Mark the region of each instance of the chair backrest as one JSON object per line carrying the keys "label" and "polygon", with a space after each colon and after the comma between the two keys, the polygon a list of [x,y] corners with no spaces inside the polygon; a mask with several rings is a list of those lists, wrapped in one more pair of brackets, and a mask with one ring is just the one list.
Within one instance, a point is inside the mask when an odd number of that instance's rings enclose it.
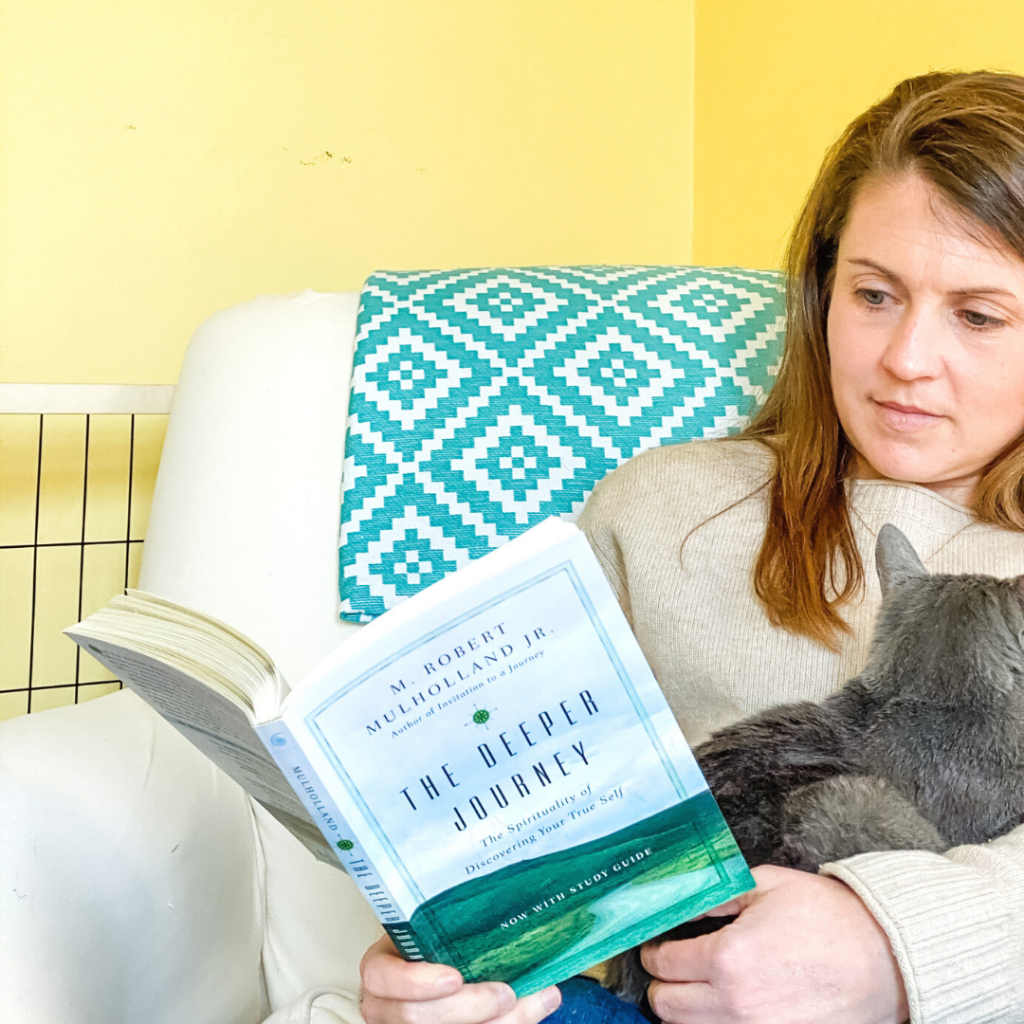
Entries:
{"label": "chair backrest", "polygon": [[340,622],[337,615],[337,540],[342,467],[357,295],[306,292],[295,296],[266,296],[215,314],[198,329],[189,345],[179,379],[152,506],[139,586],[229,621],[267,649],[290,679],[296,679],[358,627]]}

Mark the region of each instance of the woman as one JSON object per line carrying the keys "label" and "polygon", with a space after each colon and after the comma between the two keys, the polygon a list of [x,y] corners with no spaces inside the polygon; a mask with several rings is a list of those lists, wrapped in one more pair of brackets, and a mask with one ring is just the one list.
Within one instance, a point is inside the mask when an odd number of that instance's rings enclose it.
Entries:
{"label": "woman", "polygon": [[[777,384],[754,422],[740,438],[655,449],[629,461],[598,487],[580,518],[689,741],[698,744],[714,729],[775,703],[826,697],[862,667],[879,593],[865,566],[881,523],[893,522],[909,535],[930,570],[1024,573],[1024,79],[984,72],[912,78],[853,123],[829,153],[797,224],[790,248],[787,349]],[[825,867],[819,876],[773,867],[755,868],[756,890],[721,910],[740,915],[714,935],[645,949],[654,1011],[671,1024],[932,1022],[1024,1021],[1024,827],[983,847],[961,847],[941,856],[915,851],[868,854]],[[384,939],[363,958],[363,1013],[370,1024],[471,1024],[495,1019],[534,1024],[558,1005],[553,989],[517,1001],[503,984],[465,985],[451,967],[402,963]]]}

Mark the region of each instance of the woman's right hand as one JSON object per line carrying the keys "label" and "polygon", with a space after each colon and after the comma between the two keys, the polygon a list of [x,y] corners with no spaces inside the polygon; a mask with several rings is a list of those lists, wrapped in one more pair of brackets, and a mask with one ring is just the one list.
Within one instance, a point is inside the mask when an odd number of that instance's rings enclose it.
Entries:
{"label": "woman's right hand", "polygon": [[505,983],[491,982],[466,984],[458,971],[452,967],[433,963],[404,961],[398,954],[391,940],[385,935],[367,950],[360,964],[361,981],[360,1011],[368,1024],[536,1024],[557,1008],[561,1001],[560,991],[554,986],[518,1000],[512,988]]}

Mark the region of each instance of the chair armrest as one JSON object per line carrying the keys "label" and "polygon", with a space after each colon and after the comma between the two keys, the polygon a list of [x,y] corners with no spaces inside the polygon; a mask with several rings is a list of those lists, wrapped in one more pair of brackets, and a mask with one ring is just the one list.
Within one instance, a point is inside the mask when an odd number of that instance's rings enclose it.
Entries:
{"label": "chair armrest", "polygon": [[245,794],[138,698],[126,690],[99,700],[0,723],[0,1020],[29,1024],[142,1021],[148,1024],[256,1024],[262,1009],[259,969],[263,928],[256,892],[256,854],[250,810]]}

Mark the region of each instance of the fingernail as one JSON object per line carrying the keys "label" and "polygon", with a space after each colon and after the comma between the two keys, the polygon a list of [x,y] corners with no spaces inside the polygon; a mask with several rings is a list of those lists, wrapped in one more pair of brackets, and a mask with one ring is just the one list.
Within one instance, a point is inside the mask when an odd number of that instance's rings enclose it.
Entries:
{"label": "fingernail", "polygon": [[514,991],[510,986],[503,984],[496,984],[499,1012],[504,1013],[513,1009],[517,1001],[516,995]]}
{"label": "fingernail", "polygon": [[557,986],[551,986],[540,993],[542,1000],[542,1005],[547,1013],[552,1012],[560,1006],[562,999],[561,993]]}

